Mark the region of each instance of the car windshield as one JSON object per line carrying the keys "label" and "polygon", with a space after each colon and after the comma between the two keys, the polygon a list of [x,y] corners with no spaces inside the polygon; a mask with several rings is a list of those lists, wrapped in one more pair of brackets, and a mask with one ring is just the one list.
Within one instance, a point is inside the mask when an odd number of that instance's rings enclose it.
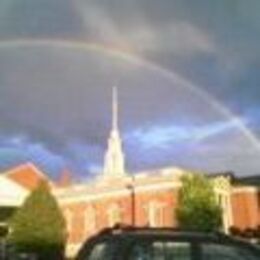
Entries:
{"label": "car windshield", "polygon": [[241,247],[237,246],[223,245],[222,243],[221,245],[215,244],[206,244],[202,245],[202,259],[205,260],[255,260],[259,259],[260,254],[258,255],[255,254],[246,248]]}
{"label": "car windshield", "polygon": [[173,259],[186,260],[191,260],[191,247],[190,243],[182,242],[159,241],[153,241],[155,242],[139,243],[134,244],[129,253],[129,260],[165,260],[169,259],[169,260]]}
{"label": "car windshield", "polygon": [[100,242],[99,242],[92,247],[88,257],[87,257],[81,260],[115,260],[115,256],[118,252],[116,251],[117,245],[114,240],[109,239],[111,240],[107,240]]}

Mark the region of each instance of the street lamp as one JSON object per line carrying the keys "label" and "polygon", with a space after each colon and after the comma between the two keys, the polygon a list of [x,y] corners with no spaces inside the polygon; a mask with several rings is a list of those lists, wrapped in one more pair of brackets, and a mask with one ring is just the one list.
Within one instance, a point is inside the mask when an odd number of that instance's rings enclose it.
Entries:
{"label": "street lamp", "polygon": [[134,180],[134,176],[132,176],[131,179],[131,184],[130,182],[127,186],[127,189],[129,189],[130,193],[131,213],[131,224],[134,228],[136,224],[136,218],[135,220],[136,214],[135,210],[136,212],[135,199],[135,189]]}

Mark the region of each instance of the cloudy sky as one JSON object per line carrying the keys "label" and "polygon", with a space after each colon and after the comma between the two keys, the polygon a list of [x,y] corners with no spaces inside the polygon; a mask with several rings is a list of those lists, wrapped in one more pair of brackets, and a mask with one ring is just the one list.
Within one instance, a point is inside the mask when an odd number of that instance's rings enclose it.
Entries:
{"label": "cloudy sky", "polygon": [[1,0],[0,5],[0,171],[5,170],[30,160],[55,179],[64,168],[69,169],[76,179],[84,179],[97,174],[102,168],[111,122],[111,90],[114,85],[118,85],[120,109],[120,126],[129,173],[168,166],[175,166],[212,172],[233,171],[238,175],[260,174],[260,33],[259,0],[96,0]]}

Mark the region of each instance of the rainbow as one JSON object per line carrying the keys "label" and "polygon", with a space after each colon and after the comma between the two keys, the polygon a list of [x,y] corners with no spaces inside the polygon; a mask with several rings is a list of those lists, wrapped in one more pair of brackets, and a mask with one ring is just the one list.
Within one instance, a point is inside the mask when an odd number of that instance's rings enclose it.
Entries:
{"label": "rainbow", "polygon": [[125,61],[148,69],[154,72],[159,74],[167,79],[172,82],[173,80],[176,84],[176,81],[181,84],[190,91],[203,99],[207,103],[229,120],[232,120],[232,124],[240,129],[243,133],[254,146],[258,150],[260,151],[260,142],[256,136],[252,132],[240,118],[235,115],[228,109],[211,95],[207,91],[203,90],[191,82],[183,78],[176,73],[156,64],[145,59],[135,54],[132,50],[128,49],[121,49],[117,47],[104,45],[96,43],[69,40],[57,39],[15,39],[13,40],[0,41],[0,49],[5,48],[26,48],[37,47],[60,48],[65,48],[74,50],[79,49],[84,51],[100,53],[111,57],[116,59],[120,59]]}

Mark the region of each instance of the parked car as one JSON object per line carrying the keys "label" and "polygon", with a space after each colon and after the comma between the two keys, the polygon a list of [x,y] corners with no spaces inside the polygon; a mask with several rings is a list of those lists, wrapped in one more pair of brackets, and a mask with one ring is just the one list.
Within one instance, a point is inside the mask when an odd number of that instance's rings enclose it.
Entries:
{"label": "parked car", "polygon": [[254,246],[244,241],[232,238],[223,234],[177,231],[173,229],[151,228],[121,228],[117,229],[108,229],[101,232],[87,241],[80,250],[76,260],[260,260],[260,250]]}

